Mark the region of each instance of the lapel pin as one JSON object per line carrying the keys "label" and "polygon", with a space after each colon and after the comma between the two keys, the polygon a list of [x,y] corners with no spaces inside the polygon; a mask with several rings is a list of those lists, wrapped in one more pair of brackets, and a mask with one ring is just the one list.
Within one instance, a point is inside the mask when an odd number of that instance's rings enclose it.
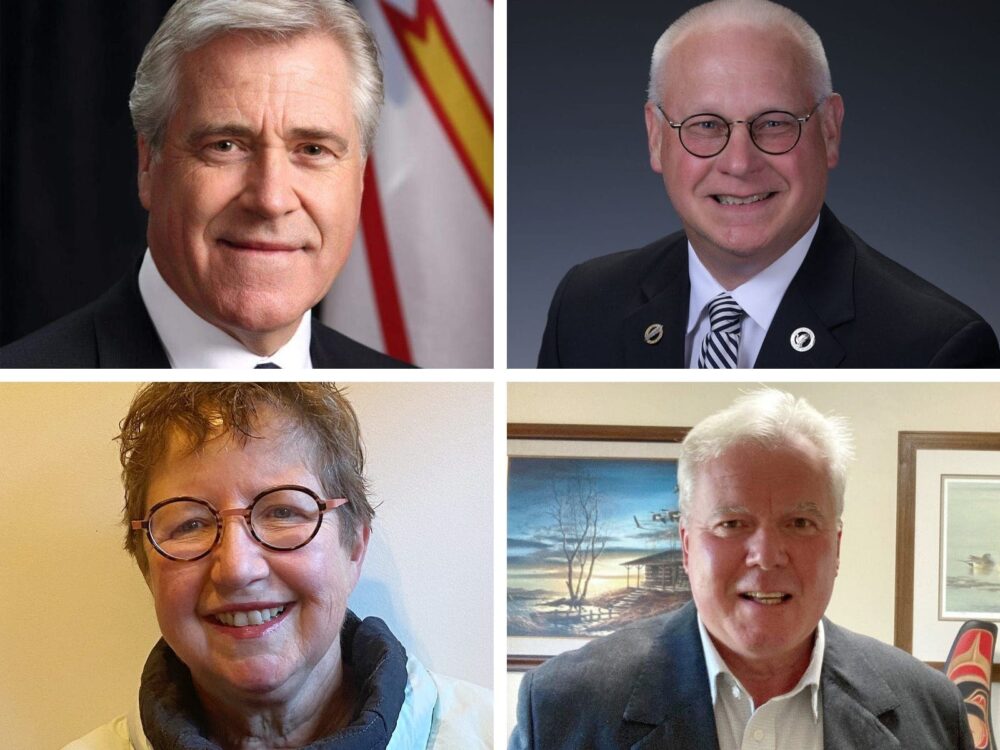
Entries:
{"label": "lapel pin", "polygon": [[812,330],[806,327],[799,327],[791,334],[790,341],[792,348],[799,352],[804,352],[808,351],[814,346],[816,337]]}
{"label": "lapel pin", "polygon": [[644,333],[644,339],[647,344],[654,345],[658,343],[662,338],[663,334],[663,326],[659,323],[653,323],[647,327]]}

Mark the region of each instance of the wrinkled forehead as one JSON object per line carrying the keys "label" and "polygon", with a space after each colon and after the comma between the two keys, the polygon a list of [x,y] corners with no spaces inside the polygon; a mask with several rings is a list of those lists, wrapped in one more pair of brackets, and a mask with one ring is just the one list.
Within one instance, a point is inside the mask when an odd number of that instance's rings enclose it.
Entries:
{"label": "wrinkled forehead", "polygon": [[264,111],[282,114],[295,120],[307,120],[313,125],[332,124],[347,127],[353,118],[353,89],[355,73],[349,57],[340,41],[330,34],[320,31],[308,31],[276,39],[259,33],[237,31],[217,35],[181,57],[178,72],[177,100],[187,110],[193,110],[201,116],[214,116],[232,120],[253,122],[259,119]]}

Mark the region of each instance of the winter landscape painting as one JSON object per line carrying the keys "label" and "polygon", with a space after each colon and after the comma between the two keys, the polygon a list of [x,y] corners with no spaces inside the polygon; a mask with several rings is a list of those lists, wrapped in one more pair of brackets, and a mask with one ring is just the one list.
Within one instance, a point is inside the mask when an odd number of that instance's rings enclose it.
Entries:
{"label": "winter landscape painting", "polygon": [[563,456],[510,456],[508,467],[508,521],[507,568],[508,636],[579,639],[607,634],[634,620],[674,609],[692,598],[683,565],[678,529],[677,464],[674,458]]}

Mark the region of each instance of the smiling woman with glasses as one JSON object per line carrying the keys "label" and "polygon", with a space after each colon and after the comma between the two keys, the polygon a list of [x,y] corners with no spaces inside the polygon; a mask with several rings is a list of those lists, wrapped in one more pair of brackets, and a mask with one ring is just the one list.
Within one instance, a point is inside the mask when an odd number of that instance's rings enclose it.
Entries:
{"label": "smiling woman with glasses", "polygon": [[359,618],[346,607],[360,576],[369,542],[374,511],[368,499],[359,424],[350,403],[332,383],[152,383],[137,392],[118,436],[125,493],[126,548],[135,558],[149,587],[162,637],[148,656],[139,689],[138,709],[70,745],[66,750],[123,750],[159,748],[210,750],[250,747],[307,747],[319,750],[359,750],[371,748],[484,748],[490,744],[492,709],[486,690],[426,671],[378,617]]}

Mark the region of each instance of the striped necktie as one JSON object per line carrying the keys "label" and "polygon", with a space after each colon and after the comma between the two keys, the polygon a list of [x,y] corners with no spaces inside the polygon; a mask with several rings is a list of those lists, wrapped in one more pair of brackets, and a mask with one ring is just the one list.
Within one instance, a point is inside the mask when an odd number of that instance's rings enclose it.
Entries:
{"label": "striped necktie", "polygon": [[737,368],[737,358],[739,347],[742,322],[745,313],[728,293],[722,292],[710,301],[708,307],[711,331],[704,338],[698,363],[699,369],[730,369]]}

